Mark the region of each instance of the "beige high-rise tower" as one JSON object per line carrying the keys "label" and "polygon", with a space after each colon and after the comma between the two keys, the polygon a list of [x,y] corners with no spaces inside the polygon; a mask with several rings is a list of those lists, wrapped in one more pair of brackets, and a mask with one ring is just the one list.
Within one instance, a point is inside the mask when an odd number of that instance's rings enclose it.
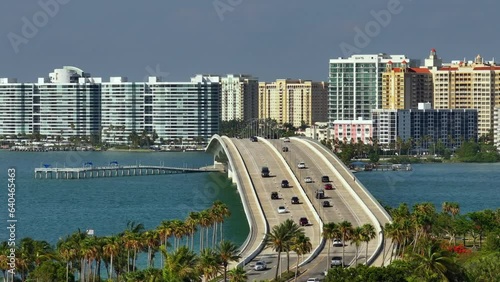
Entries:
{"label": "beige high-rise tower", "polygon": [[328,84],[324,82],[313,82],[309,80],[279,79],[272,83],[263,82],[259,82],[259,119],[274,119],[279,124],[289,123],[296,127],[300,126],[304,123],[310,125],[318,121],[327,121],[328,99]]}
{"label": "beige high-rise tower", "polygon": [[432,102],[432,74],[428,68],[409,68],[404,60],[402,66],[395,68],[391,61],[386,65],[386,69],[382,76],[382,109],[417,109],[419,103]]}
{"label": "beige high-rise tower", "polygon": [[493,128],[494,107],[500,107],[500,67],[493,62],[484,62],[479,54],[474,61],[464,62],[454,62],[450,65],[433,71],[434,81],[434,100],[433,105],[435,109],[478,109],[478,133],[480,136],[489,133]]}

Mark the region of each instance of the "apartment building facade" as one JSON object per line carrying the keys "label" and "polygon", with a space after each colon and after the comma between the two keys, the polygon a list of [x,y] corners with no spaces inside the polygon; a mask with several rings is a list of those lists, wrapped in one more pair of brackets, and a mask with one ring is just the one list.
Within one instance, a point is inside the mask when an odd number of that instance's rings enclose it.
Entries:
{"label": "apartment building facade", "polygon": [[315,82],[308,80],[279,79],[274,82],[259,82],[259,108],[258,119],[274,119],[279,124],[289,123],[296,127],[303,125],[301,124],[311,125],[317,122],[326,121],[327,118],[328,84],[324,82]]}
{"label": "apartment building facade", "polygon": [[432,102],[433,100],[433,87],[432,72],[427,68],[411,68],[406,64],[402,64],[401,68],[395,68],[390,60],[386,66],[386,70],[382,75],[382,109],[417,109],[419,103]]}
{"label": "apartment building facade", "polygon": [[75,67],[65,67],[57,69],[46,78],[40,78],[37,83],[18,83],[12,79],[0,79],[0,124],[0,135],[36,134],[67,139],[73,136],[99,136],[104,143],[129,144],[131,134],[143,134],[165,140],[182,140],[193,143],[208,139],[219,131],[220,117],[220,102],[221,90],[220,77],[216,76],[197,75],[188,82],[162,82],[159,78],[150,77],[148,82],[129,82],[123,77],[112,77],[109,82],[102,82],[102,78],[95,78]]}
{"label": "apartment building facade", "polygon": [[244,121],[253,119],[258,117],[258,87],[259,89],[258,79],[250,75],[240,74],[228,74],[227,76],[221,77],[221,121],[242,120]]}
{"label": "apartment building facade", "polygon": [[474,61],[464,62],[465,61],[454,62],[437,70],[433,71],[434,81],[434,100],[433,104],[435,109],[477,109],[478,113],[478,135],[484,135],[489,133],[493,130],[494,110],[495,107],[500,107],[500,67],[491,62],[486,62],[478,55]]}
{"label": "apartment building facade", "polygon": [[382,75],[385,71],[388,63],[391,62],[394,67],[402,67],[403,63],[412,66],[410,59],[403,55],[389,55],[382,53],[380,54],[356,55],[346,58],[331,59],[329,62],[329,98],[328,103],[329,109],[328,118],[328,122],[332,124],[336,120],[357,120],[358,118],[371,119],[371,111],[375,109],[382,109]]}

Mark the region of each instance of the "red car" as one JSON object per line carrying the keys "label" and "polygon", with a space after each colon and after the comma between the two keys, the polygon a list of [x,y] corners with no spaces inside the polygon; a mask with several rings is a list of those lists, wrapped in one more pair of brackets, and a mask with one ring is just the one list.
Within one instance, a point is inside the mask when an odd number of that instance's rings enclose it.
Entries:
{"label": "red car", "polygon": [[333,185],[329,183],[325,183],[327,184],[324,184],[324,189],[327,190],[333,190]]}

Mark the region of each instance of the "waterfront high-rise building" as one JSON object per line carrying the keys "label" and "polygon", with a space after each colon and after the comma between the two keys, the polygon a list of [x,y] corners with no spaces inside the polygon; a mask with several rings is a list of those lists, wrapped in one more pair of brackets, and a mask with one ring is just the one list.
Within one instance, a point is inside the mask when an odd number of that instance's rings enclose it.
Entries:
{"label": "waterfront high-rise building", "polygon": [[386,70],[382,75],[382,109],[416,109],[419,103],[432,102],[433,97],[432,93],[432,74],[428,68],[412,68],[405,64],[398,68],[393,67],[392,61],[386,65]]}
{"label": "waterfront high-rise building", "polygon": [[484,62],[482,58],[478,55],[474,61],[464,62],[452,62],[452,64],[433,71],[434,81],[434,100],[433,105],[435,109],[477,109],[478,113],[478,134],[483,135],[488,134],[493,128],[494,107],[500,107],[500,66],[496,66],[493,62]]}
{"label": "waterfront high-rise building", "polygon": [[389,55],[383,54],[359,55],[353,55],[348,58],[331,59],[329,62],[329,99],[328,104],[329,108],[328,121],[331,125],[336,120],[356,120],[360,117],[364,119],[370,119],[372,110],[382,108],[382,75],[386,69],[386,65],[391,62],[393,66],[399,68],[405,63],[409,66],[412,66],[410,59],[403,55]]}
{"label": "waterfront high-rise building", "polygon": [[221,121],[242,120],[244,121],[253,119],[258,117],[258,79],[249,75],[245,75],[241,74],[237,75],[229,74],[227,76],[221,77]]}
{"label": "waterfront high-rise building", "polygon": [[150,77],[148,82],[128,82],[125,77],[112,77],[109,82],[102,82],[102,78],[95,78],[75,67],[65,67],[57,69],[46,78],[40,78],[37,83],[18,83],[13,79],[0,78],[0,135],[38,134],[57,139],[68,139],[72,137],[100,137],[104,143],[130,144],[134,136],[148,136],[152,139],[170,141],[181,141],[185,144],[206,142],[214,134],[219,133],[221,84],[218,76],[197,75],[188,82],[161,82],[157,77]]}
{"label": "waterfront high-rise building", "polygon": [[[33,94],[35,89],[33,84],[18,83],[16,79],[0,78],[0,135],[5,136],[11,136],[31,133],[33,129],[33,118],[32,114],[33,110]],[[38,107],[37,111],[41,111]]]}
{"label": "waterfront high-rise building", "polygon": [[327,115],[328,84],[324,82],[315,82],[308,80],[279,79],[274,82],[259,82],[259,112],[258,119],[274,119],[279,124],[289,123],[296,127],[303,125],[301,124],[311,125],[316,122],[326,121]]}
{"label": "waterfront high-rise building", "polygon": [[406,142],[410,140],[417,149],[427,150],[441,142],[448,149],[453,150],[460,147],[464,141],[473,140],[477,140],[477,134],[478,128],[477,123],[478,115],[478,111],[474,109],[431,109],[430,103],[420,103],[418,109],[400,110],[374,110],[372,114],[374,130],[373,138],[381,145],[394,146],[399,142]]}
{"label": "waterfront high-rise building", "polygon": [[494,112],[494,125],[493,134],[494,144],[497,148],[498,151],[500,151],[500,107],[495,107]]}

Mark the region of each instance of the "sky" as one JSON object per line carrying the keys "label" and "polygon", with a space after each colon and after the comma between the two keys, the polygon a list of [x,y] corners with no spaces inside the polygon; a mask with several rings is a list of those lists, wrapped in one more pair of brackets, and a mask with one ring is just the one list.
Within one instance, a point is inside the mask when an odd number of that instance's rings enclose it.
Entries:
{"label": "sky", "polygon": [[318,81],[328,80],[328,59],[342,57],[353,53],[368,54],[378,53],[403,54],[411,58],[423,60],[433,47],[445,62],[465,58],[472,59],[479,53],[487,60],[497,57],[500,62],[500,40],[497,14],[500,9],[500,1],[492,0],[471,1],[467,0],[442,1],[422,0],[320,0],[316,1],[280,0],[146,0],[139,1],[123,0],[35,0],[29,1],[5,0],[0,2],[0,77],[17,78],[22,82],[34,82],[39,77],[47,77],[52,70],[67,65],[78,67],[107,82],[110,76],[126,76],[131,81],[143,81],[148,76],[163,76],[166,81],[187,81],[197,73],[212,74],[245,73],[255,75],[261,81],[270,81],[280,78],[312,79]]}

